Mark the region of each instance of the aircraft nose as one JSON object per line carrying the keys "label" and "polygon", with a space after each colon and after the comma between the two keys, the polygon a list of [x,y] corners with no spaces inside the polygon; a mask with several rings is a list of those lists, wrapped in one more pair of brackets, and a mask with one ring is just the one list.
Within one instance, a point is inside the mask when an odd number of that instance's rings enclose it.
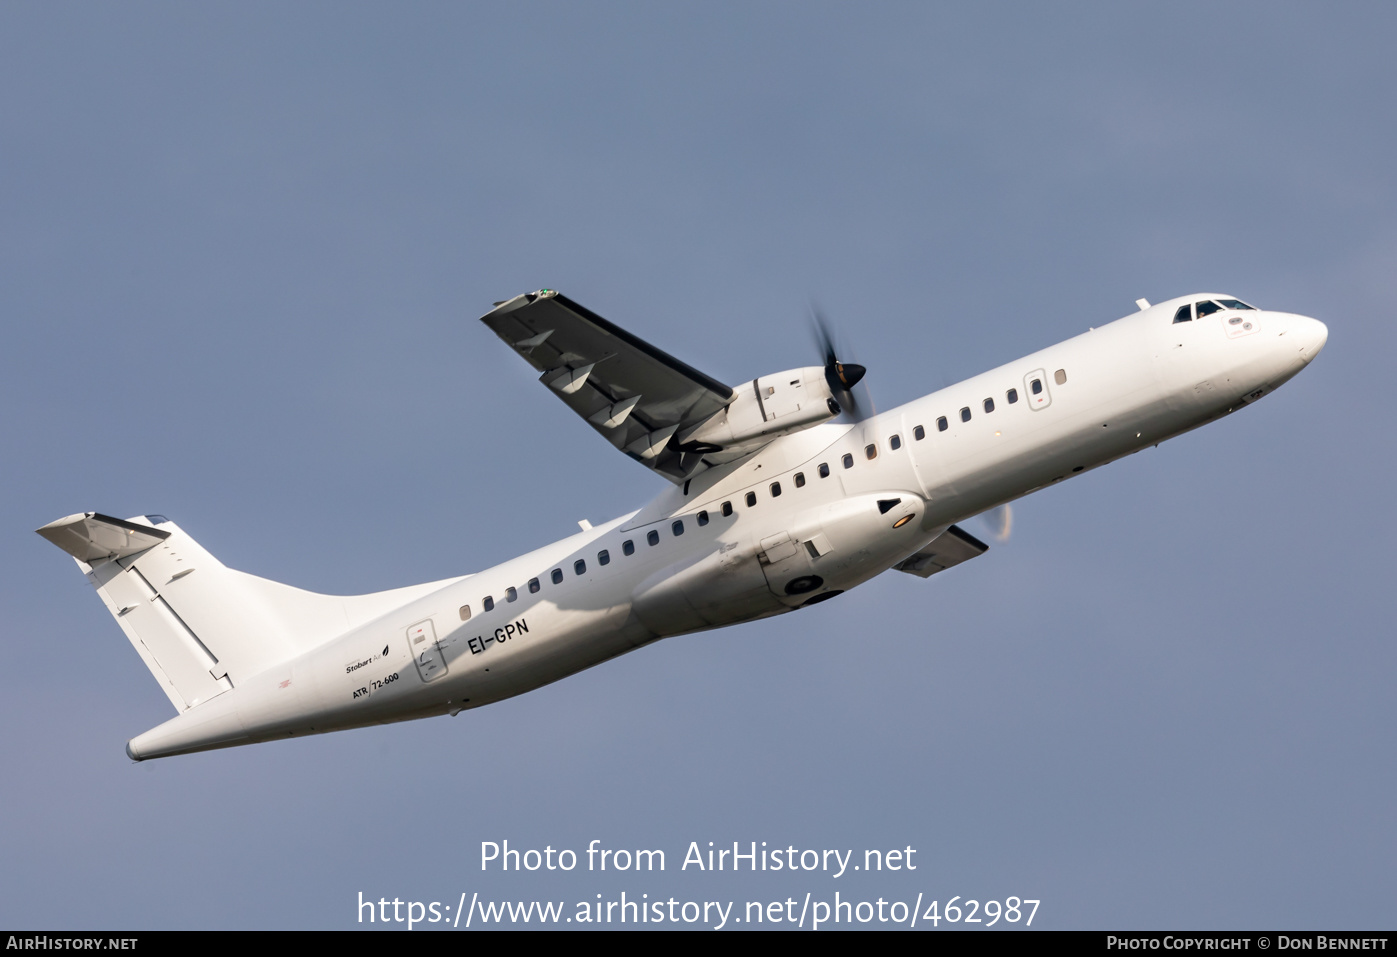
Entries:
{"label": "aircraft nose", "polygon": [[1327,341],[1328,331],[1327,327],[1323,322],[1309,317],[1299,316],[1294,333],[1299,341],[1299,349],[1302,359],[1308,364],[1324,347]]}

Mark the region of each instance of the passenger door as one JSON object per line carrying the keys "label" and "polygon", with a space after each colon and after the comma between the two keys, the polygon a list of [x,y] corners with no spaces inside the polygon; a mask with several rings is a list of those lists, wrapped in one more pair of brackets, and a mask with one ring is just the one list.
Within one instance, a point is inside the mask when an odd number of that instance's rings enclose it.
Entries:
{"label": "passenger door", "polygon": [[1024,386],[1025,396],[1030,409],[1035,410],[1046,408],[1051,404],[1051,396],[1048,383],[1048,377],[1044,369],[1037,369],[1027,374],[1024,378]]}

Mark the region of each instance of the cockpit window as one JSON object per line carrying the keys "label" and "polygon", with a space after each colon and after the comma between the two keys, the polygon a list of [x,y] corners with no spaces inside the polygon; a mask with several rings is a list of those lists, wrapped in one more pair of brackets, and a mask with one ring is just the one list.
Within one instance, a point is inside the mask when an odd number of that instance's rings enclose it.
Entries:
{"label": "cockpit window", "polygon": [[1218,301],[1224,308],[1234,310],[1249,310],[1256,311],[1254,307],[1235,299],[1222,299]]}
{"label": "cockpit window", "polygon": [[1174,324],[1192,321],[1192,308],[1191,304],[1186,304],[1178,308],[1173,319]]}
{"label": "cockpit window", "polygon": [[1196,312],[1197,318],[1201,319],[1204,317],[1221,311],[1223,307],[1211,301],[1200,301],[1196,303]]}

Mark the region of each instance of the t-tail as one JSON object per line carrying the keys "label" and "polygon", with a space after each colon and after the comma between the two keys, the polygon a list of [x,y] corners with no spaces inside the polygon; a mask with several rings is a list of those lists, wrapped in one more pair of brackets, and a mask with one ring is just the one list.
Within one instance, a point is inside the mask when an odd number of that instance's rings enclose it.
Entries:
{"label": "t-tail", "polygon": [[448,583],[438,582],[360,596],[333,596],[313,593],[228,568],[171,521],[157,514],[122,520],[90,511],[62,518],[37,530],[39,534],[72,555],[177,711],[178,717],[128,742],[127,751],[134,760],[201,748],[185,746],[192,740],[189,730],[226,713],[216,724],[231,724],[249,732],[212,746],[247,743],[261,719],[233,690],[262,676]]}

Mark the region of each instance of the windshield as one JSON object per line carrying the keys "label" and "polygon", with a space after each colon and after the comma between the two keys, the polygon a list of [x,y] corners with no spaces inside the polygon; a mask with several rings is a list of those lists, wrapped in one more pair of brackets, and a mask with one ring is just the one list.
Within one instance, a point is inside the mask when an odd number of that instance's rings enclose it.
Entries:
{"label": "windshield", "polygon": [[1227,298],[1215,300],[1200,300],[1192,304],[1186,304],[1178,308],[1174,315],[1173,320],[1175,324],[1192,321],[1195,315],[1199,318],[1226,310],[1241,311],[1241,310],[1256,311],[1254,307],[1236,299]]}

